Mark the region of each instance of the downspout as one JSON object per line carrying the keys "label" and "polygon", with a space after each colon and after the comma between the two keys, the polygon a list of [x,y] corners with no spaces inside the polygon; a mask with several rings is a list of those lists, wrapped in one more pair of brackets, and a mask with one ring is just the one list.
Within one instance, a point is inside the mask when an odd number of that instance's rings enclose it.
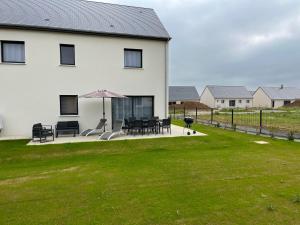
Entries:
{"label": "downspout", "polygon": [[169,43],[167,40],[165,47],[165,118],[167,118],[169,114],[169,106],[168,108],[169,102],[169,71]]}

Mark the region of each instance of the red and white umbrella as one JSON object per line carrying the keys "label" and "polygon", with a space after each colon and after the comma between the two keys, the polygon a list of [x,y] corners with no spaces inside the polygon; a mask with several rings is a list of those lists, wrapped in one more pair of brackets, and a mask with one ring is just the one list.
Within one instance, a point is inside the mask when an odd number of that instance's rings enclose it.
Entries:
{"label": "red and white umbrella", "polygon": [[[103,100],[103,119],[105,119],[105,98],[127,98],[126,96],[119,94],[106,90],[99,90],[86,94],[79,96],[79,98],[102,98]],[[104,127],[104,132],[105,130],[105,125]]]}

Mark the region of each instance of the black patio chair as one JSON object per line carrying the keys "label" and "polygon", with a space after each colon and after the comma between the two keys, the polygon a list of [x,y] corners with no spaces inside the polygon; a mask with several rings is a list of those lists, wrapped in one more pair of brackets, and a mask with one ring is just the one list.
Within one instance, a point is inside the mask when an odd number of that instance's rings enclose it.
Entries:
{"label": "black patio chair", "polygon": [[141,120],[135,120],[134,122],[133,120],[132,128],[131,130],[136,133],[142,133],[143,131],[143,121]]}
{"label": "black patio chair", "polygon": [[171,135],[171,118],[167,118],[169,119],[163,119],[161,124],[160,127],[162,129],[162,133],[164,133],[164,129],[167,129],[167,133],[168,131]]}
{"label": "black patio chair", "polygon": [[148,121],[147,132],[156,133],[157,133],[157,120],[154,120],[152,119]]}
{"label": "black patio chair", "polygon": [[126,131],[124,132],[130,133],[132,129],[133,125],[133,122],[128,120],[129,119],[124,119],[124,126],[121,128]]}
{"label": "black patio chair", "polygon": [[47,141],[47,137],[52,137],[52,141],[54,141],[54,130],[53,130],[51,125],[43,125],[40,123],[36,124],[34,124],[32,130],[32,141],[35,141],[36,138],[38,138],[41,144],[42,143]]}

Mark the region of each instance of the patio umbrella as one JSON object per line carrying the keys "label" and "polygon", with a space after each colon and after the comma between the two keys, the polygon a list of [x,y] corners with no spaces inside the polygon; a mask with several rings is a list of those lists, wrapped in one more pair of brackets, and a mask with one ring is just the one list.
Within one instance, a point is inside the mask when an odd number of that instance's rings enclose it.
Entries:
{"label": "patio umbrella", "polygon": [[[107,90],[99,90],[92,92],[78,97],[83,98],[102,98],[103,100],[103,119],[105,119],[105,98],[127,98],[127,97],[120,94],[115,93]],[[105,125],[104,127],[104,132],[105,130]]]}

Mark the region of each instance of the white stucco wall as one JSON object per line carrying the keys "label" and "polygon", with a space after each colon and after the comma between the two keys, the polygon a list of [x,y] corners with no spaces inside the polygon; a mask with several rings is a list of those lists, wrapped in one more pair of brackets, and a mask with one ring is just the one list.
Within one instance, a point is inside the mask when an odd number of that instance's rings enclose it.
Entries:
{"label": "white stucco wall", "polygon": [[271,108],[272,106],[272,102],[271,100],[265,92],[260,88],[259,87],[255,93],[254,92],[253,99],[253,105],[254,107],[258,107],[263,108],[263,107],[267,108]]}
{"label": "white stucco wall", "polygon": [[[215,103],[216,108],[249,108],[253,107],[253,100],[251,99],[217,99],[216,98]],[[235,100],[236,102],[236,103],[235,107],[230,107],[229,105],[229,101],[231,100]],[[224,100],[224,103],[222,103],[222,100]],[[247,100],[249,100],[249,103],[247,103]],[[241,102],[238,101],[242,100],[241,101]]]}
{"label": "white stucco wall", "polygon": [[215,108],[215,100],[213,96],[207,87],[203,90],[203,91],[200,97],[200,102],[210,107],[211,108]]}
{"label": "white stucco wall", "polygon": [[[154,114],[162,118],[167,116],[168,93],[167,89],[167,42],[163,41],[110,37],[105,37],[93,35],[74,34],[40,31],[28,31],[0,29],[0,40],[25,41],[26,65],[0,64],[0,114],[3,118],[5,126],[0,136],[7,136],[30,137],[33,124],[39,122],[46,124],[55,125],[57,121],[66,120],[78,120],[81,129],[95,127],[102,116],[102,100],[94,99],[79,99],[79,116],[72,117],[68,116],[60,116],[59,95],[82,95],[98,89],[105,89],[125,95],[140,96],[154,96]],[[143,49],[143,69],[124,69],[124,48]],[[75,44],[75,50],[76,66],[60,66],[60,51],[59,44]],[[111,108],[110,101],[106,100],[106,114],[110,123],[111,115]]]}

